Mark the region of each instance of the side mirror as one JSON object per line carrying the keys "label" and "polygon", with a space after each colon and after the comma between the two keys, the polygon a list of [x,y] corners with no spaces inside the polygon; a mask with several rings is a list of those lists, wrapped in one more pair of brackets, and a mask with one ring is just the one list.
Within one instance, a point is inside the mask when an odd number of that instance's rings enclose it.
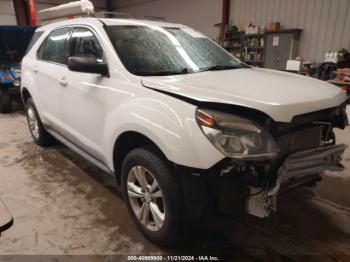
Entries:
{"label": "side mirror", "polygon": [[69,57],[68,62],[68,69],[72,71],[87,73],[99,74],[105,76],[109,77],[109,72],[107,64],[103,62],[97,61],[99,60],[93,57],[80,57],[72,56],[74,57]]}

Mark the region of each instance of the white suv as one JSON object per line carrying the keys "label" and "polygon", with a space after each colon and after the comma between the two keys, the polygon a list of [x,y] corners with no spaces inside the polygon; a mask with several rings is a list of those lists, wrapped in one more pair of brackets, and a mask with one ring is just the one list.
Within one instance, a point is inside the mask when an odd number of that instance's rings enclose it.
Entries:
{"label": "white suv", "polygon": [[346,145],[336,145],[333,128],[345,128],[347,121],[345,110],[346,94],[338,88],[317,80],[283,72],[254,68],[242,63],[212,41],[196,31],[183,25],[138,20],[82,18],[50,24],[37,29],[29,51],[22,62],[22,80],[21,93],[25,104],[30,131],[36,143],[42,146],[48,145],[53,136],[105,171],[115,176],[122,189],[130,213],[139,228],[148,239],[158,243],[171,244],[179,240],[208,210],[229,213],[243,210],[255,216],[266,217],[276,210],[276,198],[278,193],[296,185],[315,184],[320,178],[320,172],[327,170],[342,170],[341,158]]}

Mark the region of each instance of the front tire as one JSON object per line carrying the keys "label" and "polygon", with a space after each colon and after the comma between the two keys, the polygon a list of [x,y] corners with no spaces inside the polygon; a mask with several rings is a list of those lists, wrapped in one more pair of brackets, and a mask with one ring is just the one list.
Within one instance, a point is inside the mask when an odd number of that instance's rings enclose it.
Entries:
{"label": "front tire", "polygon": [[183,228],[185,223],[181,213],[181,203],[183,203],[179,187],[174,175],[164,160],[150,150],[143,148],[137,148],[128,153],[122,165],[122,184],[123,196],[125,200],[130,214],[134,220],[137,226],[146,238],[157,244],[164,245],[174,245],[184,237]]}
{"label": "front tire", "polygon": [[6,87],[0,87],[0,113],[3,114],[10,113],[12,109],[12,105],[11,96],[8,88]]}
{"label": "front tire", "polygon": [[26,113],[29,130],[34,140],[34,142],[40,146],[48,146],[52,144],[53,139],[51,135],[47,132],[43,126],[33,101],[32,98],[28,98],[27,102],[26,103]]}

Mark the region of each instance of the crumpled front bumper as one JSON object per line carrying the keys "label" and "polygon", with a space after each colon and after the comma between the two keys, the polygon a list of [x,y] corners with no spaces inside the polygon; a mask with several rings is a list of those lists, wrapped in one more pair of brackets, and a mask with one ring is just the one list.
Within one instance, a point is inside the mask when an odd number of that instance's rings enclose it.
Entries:
{"label": "crumpled front bumper", "polygon": [[328,146],[297,152],[289,155],[278,170],[277,173],[277,179],[273,186],[271,186],[263,190],[256,188],[251,188],[252,193],[259,191],[261,193],[253,194],[247,200],[246,207],[247,213],[260,217],[266,217],[275,212],[276,210],[276,202],[278,193],[307,182],[311,180],[320,173],[326,171],[341,171],[345,168],[341,165],[342,156],[347,146],[343,144]]}

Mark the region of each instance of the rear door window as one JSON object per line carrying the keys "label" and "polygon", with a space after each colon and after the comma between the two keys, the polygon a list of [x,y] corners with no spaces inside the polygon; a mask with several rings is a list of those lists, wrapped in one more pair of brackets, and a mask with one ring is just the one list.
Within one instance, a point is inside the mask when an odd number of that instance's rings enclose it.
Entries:
{"label": "rear door window", "polygon": [[67,41],[71,28],[62,28],[52,31],[48,36],[40,48],[38,54],[38,58],[42,60],[48,61],[60,64],[67,64]]}

